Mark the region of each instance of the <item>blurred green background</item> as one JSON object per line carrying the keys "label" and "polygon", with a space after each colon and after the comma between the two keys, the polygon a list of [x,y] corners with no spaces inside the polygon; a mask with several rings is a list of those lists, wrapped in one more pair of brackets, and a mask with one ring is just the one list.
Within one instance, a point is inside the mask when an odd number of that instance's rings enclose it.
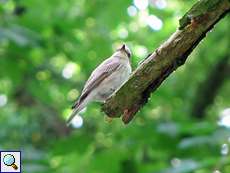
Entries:
{"label": "blurred green background", "polygon": [[145,58],[147,54],[153,51],[175,31],[178,25],[178,19],[197,1],[193,0],[119,0],[113,1],[94,0],[0,0],[0,150],[15,149],[22,150],[23,160],[23,172],[28,173],[169,173],[230,173],[230,157],[229,153],[230,139],[230,82],[229,78],[230,34],[230,17],[226,15],[191,54],[185,65],[181,67],[169,77],[151,97],[147,105],[139,112],[134,120],[127,126],[123,125],[120,119],[116,119],[111,123],[105,122],[99,104],[92,104],[79,116],[74,121],[74,128],[67,128],[65,121],[70,112],[70,108],[74,101],[78,97],[85,82],[94,68],[114,51],[123,42],[127,43],[133,52],[132,63],[133,68],[137,67],[138,63]]}

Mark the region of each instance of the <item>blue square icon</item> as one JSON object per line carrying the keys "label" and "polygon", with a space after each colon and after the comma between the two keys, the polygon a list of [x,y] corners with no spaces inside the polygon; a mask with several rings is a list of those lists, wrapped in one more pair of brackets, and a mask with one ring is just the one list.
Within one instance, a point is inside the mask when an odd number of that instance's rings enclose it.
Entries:
{"label": "blue square icon", "polygon": [[21,173],[21,152],[19,151],[0,151],[0,173]]}

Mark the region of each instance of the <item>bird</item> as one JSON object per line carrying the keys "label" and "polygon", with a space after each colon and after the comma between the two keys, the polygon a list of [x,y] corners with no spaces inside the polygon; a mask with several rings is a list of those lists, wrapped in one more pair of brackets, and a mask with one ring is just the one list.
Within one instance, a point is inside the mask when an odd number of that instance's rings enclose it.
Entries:
{"label": "bird", "polygon": [[106,100],[108,98],[125,83],[128,79],[132,71],[131,64],[131,52],[129,48],[126,44],[124,44],[114,52],[111,57],[108,58],[101,63],[91,74],[84,86],[81,94],[79,98],[77,99],[72,107],[72,112],[70,116],[68,117],[67,121],[67,125],[69,126],[76,115],[90,103],[93,102],[99,102],[104,103]]}

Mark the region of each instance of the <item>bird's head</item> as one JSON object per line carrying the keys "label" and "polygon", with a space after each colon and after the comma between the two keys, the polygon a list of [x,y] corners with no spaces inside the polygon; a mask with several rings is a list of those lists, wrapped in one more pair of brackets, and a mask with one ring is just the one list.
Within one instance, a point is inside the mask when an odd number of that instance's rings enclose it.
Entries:
{"label": "bird's head", "polygon": [[123,44],[122,47],[117,50],[118,51],[122,53],[123,54],[125,54],[129,59],[131,56],[131,52],[127,45],[125,44]]}

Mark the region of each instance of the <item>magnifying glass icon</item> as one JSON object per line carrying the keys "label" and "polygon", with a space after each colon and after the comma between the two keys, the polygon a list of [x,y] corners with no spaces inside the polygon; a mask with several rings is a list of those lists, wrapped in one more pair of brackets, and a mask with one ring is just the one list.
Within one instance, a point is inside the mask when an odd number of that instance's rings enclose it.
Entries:
{"label": "magnifying glass icon", "polygon": [[16,171],[18,168],[18,167],[15,163],[15,157],[14,156],[10,154],[6,154],[3,158],[3,161],[6,166],[10,166],[14,168]]}

